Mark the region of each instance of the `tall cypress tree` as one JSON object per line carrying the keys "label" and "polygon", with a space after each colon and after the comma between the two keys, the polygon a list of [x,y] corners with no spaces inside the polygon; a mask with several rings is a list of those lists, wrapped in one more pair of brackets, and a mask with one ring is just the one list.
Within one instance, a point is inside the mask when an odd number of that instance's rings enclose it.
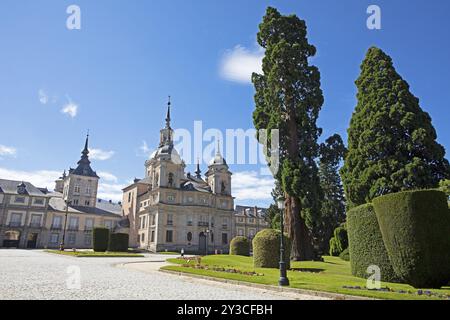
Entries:
{"label": "tall cypress tree", "polygon": [[356,82],[358,90],[357,98],[358,103],[352,117],[348,131],[348,151],[343,168],[341,172],[345,190],[347,202],[350,207],[363,204],[380,195],[405,190],[437,187],[440,180],[450,176],[449,162],[445,158],[445,148],[436,142],[437,136],[428,113],[424,112],[419,105],[419,100],[410,92],[408,83],[396,72],[391,58],[378,48],[373,47],[368,50],[366,57],[361,66],[361,73]]}
{"label": "tall cypress tree", "polygon": [[[292,243],[291,258],[295,260],[309,260],[314,258],[311,233],[310,229],[320,213],[320,200],[322,196],[318,174],[318,170],[315,160],[318,155],[319,148],[317,140],[321,133],[321,129],[317,127],[316,122],[324,99],[320,85],[320,73],[316,67],[309,64],[308,58],[314,56],[316,52],[315,46],[308,43],[306,23],[295,15],[283,16],[274,8],[269,7],[259,27],[257,38],[258,42],[265,50],[265,56],[263,60],[263,74],[253,74],[252,80],[256,90],[255,99],[254,124],[257,129],[280,129],[280,169],[274,176],[280,184],[286,196],[285,222]],[[265,146],[269,156],[272,151],[270,141]]]}

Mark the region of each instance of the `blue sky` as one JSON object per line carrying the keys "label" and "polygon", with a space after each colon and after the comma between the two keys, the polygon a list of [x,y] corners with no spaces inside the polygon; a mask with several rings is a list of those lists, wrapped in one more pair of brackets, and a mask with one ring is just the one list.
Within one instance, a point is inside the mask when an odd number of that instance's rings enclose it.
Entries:
{"label": "blue sky", "polygon": [[[135,177],[142,177],[146,154],[142,148],[144,141],[150,150],[156,147],[165,114],[167,95],[173,95],[173,127],[193,130],[194,121],[201,120],[204,128],[233,129],[252,129],[253,87],[246,81],[248,72],[258,68],[261,52],[256,45],[256,31],[267,6],[276,6],[283,14],[294,13],[307,21],[309,41],[317,47],[318,53],[312,62],[320,68],[325,99],[319,122],[324,129],[323,139],[336,132],[346,138],[346,131],[355,103],[355,81],[359,73],[359,66],[367,49],[372,45],[379,46],[392,56],[397,70],[410,83],[412,92],[420,98],[422,108],[429,112],[437,129],[439,142],[450,149],[450,136],[448,102],[450,98],[450,51],[448,17],[450,13],[450,2],[445,0],[423,1],[308,0],[296,1],[228,0],[94,1],[78,0],[64,1],[42,0],[38,1],[2,0],[0,4],[0,115],[1,119],[0,152],[0,177],[28,180],[40,186],[54,187],[51,183],[62,170],[77,164],[87,129],[91,131],[91,147],[97,150],[93,162],[94,169],[103,174],[100,196],[116,200],[120,198],[120,189]],[[267,205],[270,201],[271,178],[258,175],[260,165],[232,165],[234,191],[238,204]],[[367,8],[371,4],[378,4],[382,11],[382,29],[374,31],[366,28]],[[66,7],[76,3],[81,9],[81,30],[67,30],[66,25]]]}

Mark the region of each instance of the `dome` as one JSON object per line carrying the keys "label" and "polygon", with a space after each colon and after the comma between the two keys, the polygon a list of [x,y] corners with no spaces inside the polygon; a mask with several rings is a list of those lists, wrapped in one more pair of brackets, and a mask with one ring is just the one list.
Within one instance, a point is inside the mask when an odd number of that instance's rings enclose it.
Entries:
{"label": "dome", "polygon": [[215,157],[210,161],[209,165],[227,165],[226,161],[223,156],[219,153],[216,153]]}
{"label": "dome", "polygon": [[155,159],[162,156],[162,157],[166,156],[171,158],[170,159],[175,163],[181,163],[181,158],[177,150],[172,146],[174,145],[165,145],[161,146],[153,152],[150,156],[149,160]]}

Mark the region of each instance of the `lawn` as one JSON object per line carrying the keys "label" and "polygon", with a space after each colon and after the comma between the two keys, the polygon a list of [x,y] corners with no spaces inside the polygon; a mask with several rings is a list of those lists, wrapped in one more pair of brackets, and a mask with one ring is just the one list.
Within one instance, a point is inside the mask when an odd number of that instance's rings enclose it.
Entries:
{"label": "lawn", "polygon": [[45,250],[45,252],[55,254],[65,255],[69,256],[80,257],[144,257],[144,255],[130,252],[97,252],[84,250],[82,251],[71,251],[65,250],[67,251],[51,250]]}
{"label": "lawn", "polygon": [[[290,282],[290,287],[295,288],[336,293],[382,299],[439,299],[437,296],[417,295],[418,290],[408,285],[402,284],[386,283],[382,283],[382,288],[387,288],[397,291],[411,292],[411,294],[406,293],[377,291],[365,289],[366,281],[351,275],[349,262],[344,261],[336,257],[324,257],[324,262],[291,262],[292,270],[288,271],[288,275]],[[225,255],[210,255],[202,258],[201,265],[210,268],[207,270],[184,266],[181,264],[189,264],[195,267],[196,261],[191,261],[188,263],[182,259],[168,259],[167,261],[176,265],[166,266],[161,269],[195,274],[219,278],[277,286],[279,275],[279,269],[254,268],[252,258],[248,257]],[[251,275],[210,270],[214,268],[236,269],[243,272],[255,272],[260,275]],[[446,287],[438,290],[432,288],[428,291],[442,295],[447,295],[450,299],[450,287]],[[344,286],[351,287],[359,286],[363,289],[344,288]]]}

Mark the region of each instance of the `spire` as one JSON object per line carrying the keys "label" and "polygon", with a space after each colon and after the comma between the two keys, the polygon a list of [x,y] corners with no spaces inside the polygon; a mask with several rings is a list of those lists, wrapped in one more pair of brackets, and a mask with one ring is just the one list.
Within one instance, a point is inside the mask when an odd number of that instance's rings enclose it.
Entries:
{"label": "spire", "polygon": [[89,141],[89,129],[87,133],[87,134],[84,148],[82,152],[83,156],[86,156],[87,157],[89,153],[88,147]]}
{"label": "spire", "polygon": [[196,171],[194,173],[196,174],[196,178],[202,179],[201,178],[201,172],[200,167],[199,158],[197,158],[197,164]]}
{"label": "spire", "polygon": [[217,146],[216,155],[220,155],[219,156],[221,155],[220,148],[220,139],[217,139]]}
{"label": "spire", "polygon": [[166,121],[166,129],[170,129],[170,122],[171,120],[170,115],[171,101],[171,97],[169,94],[168,98],[168,102],[167,105],[168,105],[167,109],[167,113],[165,121]]}

